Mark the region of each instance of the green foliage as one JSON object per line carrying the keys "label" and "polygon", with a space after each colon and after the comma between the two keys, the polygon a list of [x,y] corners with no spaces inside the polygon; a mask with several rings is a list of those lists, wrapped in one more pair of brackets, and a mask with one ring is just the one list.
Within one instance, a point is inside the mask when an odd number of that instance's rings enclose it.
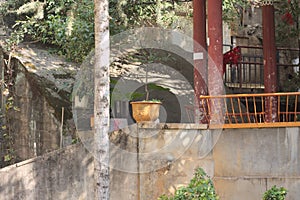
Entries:
{"label": "green foliage", "polygon": [[194,176],[187,187],[182,187],[175,191],[175,193],[173,197],[169,197],[165,195],[160,196],[158,200],[218,200],[219,198],[216,194],[213,183],[206,173],[204,171],[202,168],[198,168],[195,172]]}
{"label": "green foliage", "polygon": [[57,50],[56,53],[64,55],[71,60],[78,62],[81,62],[94,46],[94,24],[93,1],[85,0],[78,1],[70,0],[62,0],[56,1],[52,0],[48,0],[44,3],[30,2],[25,2],[19,7],[16,6],[21,4],[19,0],[15,7],[9,4],[9,2],[5,4],[0,8],[4,8],[6,7],[11,9],[11,13],[16,13],[18,19],[13,27],[14,31],[9,40],[7,40],[7,46],[12,46],[12,44],[17,44],[22,41],[25,36],[27,39],[55,46]]}
{"label": "green foliage", "polygon": [[273,187],[265,192],[263,196],[263,200],[284,200],[287,194],[287,190],[285,188],[281,187],[280,188],[276,187],[276,185],[273,186]]}
{"label": "green foliage", "polygon": [[289,4],[289,1],[279,1],[274,4],[275,8],[275,12],[276,18],[275,17],[276,27],[276,34],[277,44],[284,46],[289,46],[298,48],[299,44],[298,45],[299,41],[298,40],[300,36],[299,35],[300,12],[299,1],[297,0],[291,0]]}
{"label": "green foliage", "polygon": [[8,14],[8,11],[14,10],[29,2],[32,2],[29,0],[6,0],[5,3],[1,3],[0,10],[0,14],[4,16]]}
{"label": "green foliage", "polygon": [[[1,150],[3,154],[2,153],[3,157],[1,157],[1,161],[2,160],[5,162],[0,162],[0,167],[2,167],[15,163],[17,159],[16,154],[14,148],[14,139],[10,130],[10,128],[3,124],[0,130],[0,134],[2,134],[3,145]],[[2,116],[0,116],[1,123],[5,122],[4,121],[4,115]],[[8,111],[7,109],[6,112]],[[10,119],[5,119],[8,120]]]}
{"label": "green foliage", "polygon": [[16,30],[12,32],[9,38],[5,40],[5,44],[6,43],[4,47],[3,47],[6,51],[10,52],[14,51],[14,49],[19,43],[23,41],[24,37],[24,33],[21,31]]}
{"label": "green foliage", "polygon": [[76,144],[80,142],[80,138],[77,137],[72,139],[72,144]]}
{"label": "green foliage", "polygon": [[[17,19],[16,23],[13,27],[14,31],[7,43],[8,49],[22,41],[25,38],[36,41],[55,46],[58,54],[64,55],[72,61],[81,62],[85,57],[94,47],[94,2],[89,0],[82,0],[78,1],[72,0],[47,0],[43,2],[35,1],[11,1],[9,0],[0,6],[0,12],[5,15],[13,13],[16,15]],[[165,27],[170,25],[175,19],[174,7],[175,3],[171,3],[167,1],[156,1],[143,0],[139,1],[131,0],[110,0],[110,6],[109,10],[110,16],[110,30],[112,35],[119,33],[128,29],[140,26],[160,26]]]}
{"label": "green foliage", "polygon": [[156,84],[152,83],[150,83],[149,82],[148,87],[150,90],[165,91],[170,91],[170,89],[169,88],[165,88]]}
{"label": "green foliage", "polygon": [[[58,54],[64,55],[72,61],[81,62],[94,46],[94,2],[89,0],[82,0],[78,1],[72,0],[49,0],[41,1],[19,0],[16,1],[8,0],[0,6],[0,12],[4,15],[10,15],[14,13],[17,19],[11,39],[7,41],[8,50],[25,38],[28,39],[41,42],[55,46]],[[109,4],[110,24],[110,32],[113,35],[132,28],[144,26],[155,26],[177,28],[179,19],[178,13],[186,13],[187,17],[191,17],[192,13],[191,4],[175,1],[167,1],[159,0],[155,1],[145,0],[110,0]],[[280,41],[288,40],[293,41],[298,37],[299,17],[299,5],[296,0],[291,0],[290,4],[286,1],[279,1],[274,5],[284,9],[276,9],[278,16],[282,16],[287,12],[291,13],[295,23],[292,26],[279,19],[277,25],[279,28],[277,34]],[[223,18],[230,26],[232,30],[236,30],[241,25],[243,11],[249,8],[250,4],[248,0],[223,0]],[[287,32],[290,37],[285,37]]]}
{"label": "green foliage", "polygon": [[111,103],[117,101],[124,100],[133,101],[131,100],[136,100],[145,96],[145,94],[138,92],[132,92],[124,93],[124,92],[119,90],[119,89],[115,87],[118,82],[118,80],[112,79],[110,79],[110,97]]}
{"label": "green foliage", "polygon": [[110,24],[111,31],[113,35],[117,33],[121,32],[130,28],[145,26],[158,26],[167,27],[171,25],[175,18],[175,14],[174,10],[176,2],[172,3],[167,1],[156,0],[158,1],[140,0],[139,1],[133,0],[110,0],[110,10],[109,10],[111,18]]}
{"label": "green foliage", "polygon": [[222,9],[223,13],[222,16],[224,21],[227,22],[232,30],[237,30],[240,25],[241,27],[241,20],[243,13],[243,12],[246,8],[250,6],[249,1],[247,0],[223,0],[222,3]]}

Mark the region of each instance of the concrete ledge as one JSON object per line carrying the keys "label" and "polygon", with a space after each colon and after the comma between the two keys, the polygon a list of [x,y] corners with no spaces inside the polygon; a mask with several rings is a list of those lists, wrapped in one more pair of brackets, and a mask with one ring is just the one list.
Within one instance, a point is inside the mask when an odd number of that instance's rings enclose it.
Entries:
{"label": "concrete ledge", "polygon": [[208,126],[207,124],[202,124],[184,123],[164,123],[146,122],[140,122],[142,123],[137,123],[138,128],[145,129],[159,129],[168,130],[172,129],[179,130],[179,129],[186,130],[205,130],[209,127]]}
{"label": "concrete ledge", "polygon": [[67,154],[73,152],[75,148],[76,149],[83,145],[82,143],[76,143],[78,144],[70,145],[61,149],[55,150],[45,154],[41,156],[39,156],[29,159],[13,164],[0,169],[0,173],[1,172],[7,171],[13,168],[16,168],[33,163],[40,161],[45,160],[51,157],[56,157],[57,155],[67,153]]}

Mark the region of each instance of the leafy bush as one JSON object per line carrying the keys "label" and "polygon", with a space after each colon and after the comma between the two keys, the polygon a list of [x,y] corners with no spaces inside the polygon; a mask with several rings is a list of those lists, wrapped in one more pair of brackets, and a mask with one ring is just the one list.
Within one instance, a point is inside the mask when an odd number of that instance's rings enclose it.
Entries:
{"label": "leafy bush", "polygon": [[242,27],[241,21],[242,20],[240,20],[244,13],[247,7],[249,8],[250,4],[249,1],[241,0],[223,0],[222,3],[222,11],[223,9],[222,17],[225,22],[227,22],[231,29],[236,31],[237,30]]}
{"label": "leafy bush", "polygon": [[219,198],[216,194],[213,183],[211,180],[202,168],[198,168],[195,172],[194,176],[187,187],[182,187],[175,191],[175,193],[173,197],[169,197],[165,195],[160,196],[158,200],[218,200]]}
{"label": "leafy bush", "polygon": [[[21,12],[22,8],[25,9],[27,5],[32,4],[32,2],[26,3],[18,8],[14,8],[18,15],[18,19],[13,27],[15,32],[14,33],[27,37],[27,39],[52,45],[56,47],[56,53],[65,56],[72,61],[81,62],[94,46],[94,24],[93,1],[85,0],[78,1],[70,0],[61,0],[57,1],[51,0],[47,0],[44,4],[40,3],[39,11],[30,10],[26,9]],[[37,17],[38,12],[44,14],[41,14]]]}
{"label": "leafy bush", "polygon": [[[9,0],[0,5],[0,11],[3,15],[14,15],[16,22],[13,26],[14,30],[11,38],[7,42],[7,46],[11,47],[16,45],[24,39],[40,42],[54,46],[58,54],[64,55],[69,59],[76,62],[82,62],[87,55],[94,47],[94,2],[89,0],[82,0],[78,1],[72,0],[47,0],[42,2],[38,1],[20,0],[15,1]],[[124,0],[110,0],[109,8],[110,18],[110,32],[113,35],[134,27],[148,25],[154,26],[161,25],[165,27],[171,24],[175,15],[173,11],[174,7],[174,3],[167,2],[163,1],[159,3],[151,2],[147,0],[136,1],[132,0],[128,1]],[[10,16],[7,18],[12,19]]]}
{"label": "leafy bush", "polygon": [[287,194],[287,190],[285,188],[281,187],[280,188],[276,187],[276,185],[273,186],[273,187],[265,192],[263,196],[263,200],[284,200]]}
{"label": "leafy bush", "polygon": [[[299,27],[300,5],[298,0],[290,0],[288,1],[278,1],[274,3],[275,9],[275,14],[277,17],[275,18],[276,32],[275,31],[276,37],[276,43],[281,46],[288,46],[298,48],[300,40],[299,39]],[[299,42],[294,42],[297,41]]]}

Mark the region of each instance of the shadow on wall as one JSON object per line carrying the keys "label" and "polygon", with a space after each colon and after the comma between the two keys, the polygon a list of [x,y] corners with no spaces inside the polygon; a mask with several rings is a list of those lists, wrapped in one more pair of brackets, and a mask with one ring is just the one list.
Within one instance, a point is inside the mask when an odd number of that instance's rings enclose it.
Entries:
{"label": "shadow on wall", "polygon": [[[42,155],[57,149],[60,147],[60,137],[61,123],[63,120],[64,138],[70,139],[62,145],[68,145],[72,142],[68,142],[76,135],[70,129],[73,123],[72,118],[71,103],[69,99],[70,92],[69,89],[74,81],[72,73],[76,70],[70,68],[65,61],[60,60],[56,57],[52,56],[46,51],[26,46],[18,49],[18,53],[14,54],[9,68],[5,65],[0,66],[1,70],[5,72],[6,84],[9,85],[9,93],[7,97],[5,107],[3,110],[7,110],[5,114],[5,121],[7,137],[9,141],[5,141],[6,145],[5,150],[9,149],[9,154],[13,154],[11,162],[19,162],[31,158]],[[2,51],[0,51],[2,57],[7,60],[8,56]],[[62,121],[62,108],[64,108],[64,118]],[[7,163],[2,164],[7,166]],[[10,82],[13,84],[6,83]]]}
{"label": "shadow on wall", "polygon": [[[26,189],[25,184],[22,180],[22,177],[16,178],[18,172],[15,169],[15,171],[11,176],[7,176],[1,175],[2,179],[1,177],[2,180],[0,184],[0,196],[2,200],[24,199],[25,199],[26,195]],[[30,180],[27,184],[32,184]],[[0,174],[2,173],[1,171]]]}
{"label": "shadow on wall", "polygon": [[46,154],[44,156],[32,159],[4,168],[0,170],[0,175],[3,179],[0,183],[0,199],[3,200],[31,199],[43,199],[47,200],[58,199],[78,200],[79,199],[93,199],[93,180],[93,167],[93,158],[81,144],[76,144],[63,149]]}
{"label": "shadow on wall", "polygon": [[38,199],[44,196],[50,199],[93,199],[93,181],[89,181],[93,179],[93,158],[91,154],[86,150],[82,144],[79,144],[76,146],[80,148],[67,148],[66,151],[58,151],[50,156],[46,158],[44,158],[42,162],[35,162],[36,167],[35,175],[39,178],[35,180],[38,184],[36,186],[37,191],[36,193],[35,199]]}

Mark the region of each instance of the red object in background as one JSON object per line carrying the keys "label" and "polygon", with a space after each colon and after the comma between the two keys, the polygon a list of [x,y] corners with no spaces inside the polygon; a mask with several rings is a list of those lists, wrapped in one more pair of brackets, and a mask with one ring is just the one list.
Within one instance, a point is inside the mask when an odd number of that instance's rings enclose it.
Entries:
{"label": "red object in background", "polygon": [[241,58],[241,49],[240,47],[236,47],[231,50],[223,54],[223,73],[225,73],[226,68],[226,64],[231,64],[232,66],[232,64],[236,65],[240,62]]}
{"label": "red object in background", "polygon": [[283,21],[285,21],[287,24],[292,25],[294,24],[294,22],[292,14],[289,12],[286,13],[281,17]]}

